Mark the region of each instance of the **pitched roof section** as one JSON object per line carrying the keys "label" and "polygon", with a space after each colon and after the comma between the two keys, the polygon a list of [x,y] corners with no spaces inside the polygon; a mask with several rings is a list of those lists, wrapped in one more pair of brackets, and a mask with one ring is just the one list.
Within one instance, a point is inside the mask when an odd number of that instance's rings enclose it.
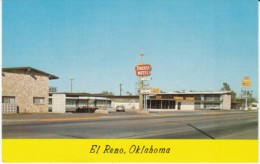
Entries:
{"label": "pitched roof section", "polygon": [[57,79],[60,77],[44,72],[39,70],[31,67],[13,67],[9,68],[2,68],[2,71],[5,72],[16,70],[21,70],[30,71],[34,71],[40,73],[49,77],[49,79]]}

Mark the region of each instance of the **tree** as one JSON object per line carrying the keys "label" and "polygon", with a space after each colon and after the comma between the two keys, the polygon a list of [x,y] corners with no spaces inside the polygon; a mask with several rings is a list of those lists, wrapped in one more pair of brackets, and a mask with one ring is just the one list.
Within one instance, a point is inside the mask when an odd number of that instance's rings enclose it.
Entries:
{"label": "tree", "polygon": [[236,94],[237,96],[236,92],[232,91],[231,88],[228,83],[224,82],[223,84],[223,88],[222,86],[221,91],[231,91],[231,101],[234,102],[236,101]]}
{"label": "tree", "polygon": [[132,95],[132,93],[128,91],[128,92],[125,93],[130,96]]}
{"label": "tree", "polygon": [[252,91],[244,90],[242,90],[242,94],[245,99],[245,95],[247,98],[248,104],[250,104],[254,102],[258,102],[257,99],[253,97]]}
{"label": "tree", "polygon": [[114,95],[113,92],[103,91],[102,94],[107,95]]}
{"label": "tree", "polygon": [[229,85],[229,83],[228,85],[225,81],[223,84],[223,87],[220,89],[223,91],[231,91],[231,89]]}

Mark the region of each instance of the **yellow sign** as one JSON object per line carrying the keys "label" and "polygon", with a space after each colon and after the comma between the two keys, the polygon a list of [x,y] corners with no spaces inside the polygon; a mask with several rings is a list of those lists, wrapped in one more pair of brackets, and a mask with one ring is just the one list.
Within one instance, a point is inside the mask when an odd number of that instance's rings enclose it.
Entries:
{"label": "yellow sign", "polygon": [[186,100],[194,101],[194,97],[186,97]]}
{"label": "yellow sign", "polygon": [[243,87],[247,87],[251,86],[251,81],[249,77],[244,77],[244,79],[242,81],[242,85]]}
{"label": "yellow sign", "polygon": [[174,100],[183,100],[184,98],[180,96],[174,96]]}
{"label": "yellow sign", "polygon": [[154,94],[159,94],[160,92],[160,88],[152,88],[151,93]]}

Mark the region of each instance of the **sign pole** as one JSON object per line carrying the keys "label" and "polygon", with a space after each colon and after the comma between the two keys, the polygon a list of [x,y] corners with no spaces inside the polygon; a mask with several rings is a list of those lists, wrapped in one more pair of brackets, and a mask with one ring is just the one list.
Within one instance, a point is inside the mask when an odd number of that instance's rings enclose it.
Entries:
{"label": "sign pole", "polygon": [[143,109],[143,96],[141,92],[141,91],[143,88],[143,80],[142,82],[141,77],[139,77],[140,81],[140,85],[139,98],[139,110],[142,111]]}
{"label": "sign pole", "polygon": [[143,93],[144,83],[143,81],[146,79],[143,79],[145,76],[147,81],[151,79],[147,78],[147,76],[149,76],[152,69],[150,65],[148,64],[143,64],[142,59],[142,58],[144,55],[143,53],[139,53],[141,54],[139,55],[141,59],[141,60],[140,64],[135,67],[136,75],[137,77],[138,75],[140,83],[139,102],[139,111],[143,111],[144,105],[146,105],[144,101],[145,97],[143,96],[147,93]]}
{"label": "sign pole", "polygon": [[245,96],[245,110],[248,110],[247,103],[247,90],[245,86],[245,93],[246,91]]}
{"label": "sign pole", "polygon": [[250,87],[252,82],[251,81],[249,77],[247,76],[245,76],[242,81],[242,86],[245,87],[245,93],[246,91],[245,96],[245,110],[248,110],[247,99],[247,87]]}
{"label": "sign pole", "polygon": [[146,110],[147,109],[146,104],[146,93],[144,96],[144,110]]}

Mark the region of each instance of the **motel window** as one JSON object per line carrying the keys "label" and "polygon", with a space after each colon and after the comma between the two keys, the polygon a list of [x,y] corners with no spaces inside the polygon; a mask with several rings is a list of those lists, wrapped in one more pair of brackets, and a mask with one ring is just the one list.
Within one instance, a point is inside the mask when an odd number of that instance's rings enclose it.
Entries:
{"label": "motel window", "polygon": [[201,100],[201,95],[195,95],[195,100]]}
{"label": "motel window", "polygon": [[112,102],[109,100],[97,100],[96,103],[96,105],[102,105],[100,106],[104,105],[102,106],[108,105]]}
{"label": "motel window", "polygon": [[66,102],[66,107],[77,107],[77,103],[75,99],[67,99]]}
{"label": "motel window", "polygon": [[15,97],[13,96],[3,96],[2,99],[2,103],[15,103]]}
{"label": "motel window", "polygon": [[87,105],[87,100],[79,100],[79,105],[82,106]]}
{"label": "motel window", "polygon": [[205,98],[207,101],[220,101],[220,95],[206,95]]}
{"label": "motel window", "polygon": [[33,97],[33,103],[36,104],[44,104],[45,103],[44,98],[45,97]]}
{"label": "motel window", "polygon": [[52,105],[52,98],[49,98],[49,103],[48,101],[49,105]]}

